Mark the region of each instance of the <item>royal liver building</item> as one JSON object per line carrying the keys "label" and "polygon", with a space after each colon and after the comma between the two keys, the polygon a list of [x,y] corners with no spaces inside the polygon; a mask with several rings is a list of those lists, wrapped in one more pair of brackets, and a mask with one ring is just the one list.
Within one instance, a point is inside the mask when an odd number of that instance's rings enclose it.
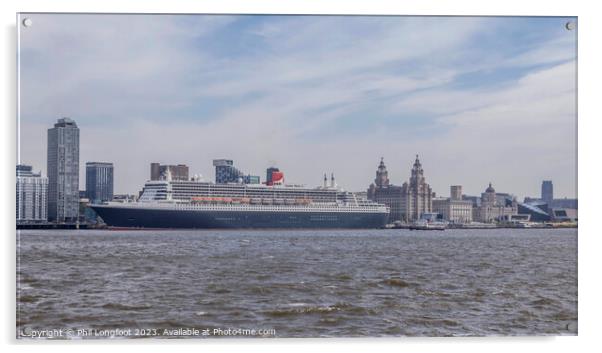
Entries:
{"label": "royal liver building", "polygon": [[425,182],[424,172],[420,163],[418,155],[416,155],[416,159],[413,166],[409,183],[405,181],[401,188],[401,203],[400,208],[402,221],[410,222],[419,219],[422,214],[426,212],[432,212],[432,190],[429,184]]}

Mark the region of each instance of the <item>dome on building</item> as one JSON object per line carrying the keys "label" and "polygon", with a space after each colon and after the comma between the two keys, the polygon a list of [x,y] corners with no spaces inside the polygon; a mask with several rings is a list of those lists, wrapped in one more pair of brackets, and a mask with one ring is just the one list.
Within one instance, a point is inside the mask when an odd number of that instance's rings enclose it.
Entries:
{"label": "dome on building", "polygon": [[495,193],[495,189],[492,187],[492,183],[490,181],[488,188],[484,191],[487,193]]}

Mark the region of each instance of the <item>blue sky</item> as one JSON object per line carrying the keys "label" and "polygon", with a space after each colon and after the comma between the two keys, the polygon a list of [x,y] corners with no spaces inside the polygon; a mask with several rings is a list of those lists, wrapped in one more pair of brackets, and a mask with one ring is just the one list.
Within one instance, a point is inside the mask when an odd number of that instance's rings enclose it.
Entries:
{"label": "blue sky", "polygon": [[467,194],[480,194],[490,180],[498,190],[522,196],[538,194],[541,179],[553,179],[557,196],[576,197],[576,171],[576,31],[565,30],[566,18],[343,16],[292,16],[42,15],[32,14],[33,27],[20,29],[21,161],[45,172],[46,129],[60,116],[70,116],[80,125],[82,173],[86,161],[114,161],[116,192],[137,192],[148,177],[150,162],[187,163],[193,172],[213,180],[212,158],[232,158],[241,169],[263,177],[265,168],[274,163],[284,170],[288,181],[318,186],[324,172],[334,172],[340,185],[351,190],[364,190],[372,181],[381,155],[385,158],[394,185],[407,180],[415,153],[420,153],[428,180],[438,194],[447,195],[450,184],[462,184]]}

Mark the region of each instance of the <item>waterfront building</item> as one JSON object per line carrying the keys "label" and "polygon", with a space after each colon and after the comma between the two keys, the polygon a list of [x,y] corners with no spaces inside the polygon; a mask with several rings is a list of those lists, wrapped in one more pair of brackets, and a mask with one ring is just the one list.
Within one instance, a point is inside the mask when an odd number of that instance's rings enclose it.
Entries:
{"label": "waterfront building", "polygon": [[444,220],[454,223],[470,223],[473,219],[473,202],[470,200],[462,200],[462,187],[459,185],[454,185],[450,187],[450,198],[433,198],[432,203],[432,211],[441,215]]}
{"label": "waterfront building", "polygon": [[432,201],[433,193],[430,185],[425,182],[424,171],[417,154],[411,173],[409,183],[405,181],[401,188],[401,203],[400,208],[402,221],[411,222],[420,219],[421,214],[432,212]]}
{"label": "waterfront building", "polygon": [[243,183],[246,184],[260,184],[260,178],[259,176],[255,176],[248,174],[250,175],[247,175],[243,176]]}
{"label": "waterfront building", "polygon": [[260,184],[260,177],[246,174],[234,167],[233,160],[223,159],[216,159],[212,161],[215,168],[215,183],[218,184],[234,183],[253,184]]}
{"label": "waterfront building", "polygon": [[213,165],[215,168],[215,184],[235,183],[239,181],[239,180],[244,174],[236,168],[235,168],[233,164],[233,160],[222,159],[213,160]]}
{"label": "waterfront building", "polygon": [[578,199],[562,198],[560,199],[554,199],[552,200],[552,204],[549,206],[552,208],[559,208],[574,209],[578,209]]}
{"label": "waterfront building", "polygon": [[450,187],[450,198],[453,200],[462,200],[462,186],[460,185],[453,185],[451,186]]}
{"label": "waterfront building", "polygon": [[16,217],[17,223],[26,222],[46,222],[48,217],[47,208],[48,182],[48,178],[41,176],[41,173],[32,173],[32,166],[24,165],[17,165],[16,170]]}
{"label": "waterfront building", "polygon": [[401,209],[401,186],[391,185],[388,176],[388,172],[383,158],[381,156],[381,160],[376,172],[376,177],[373,183],[369,187],[366,193],[366,198],[375,202],[387,205],[390,209],[390,212],[388,222],[391,223],[396,221],[400,221],[403,219]]}
{"label": "waterfront building", "polygon": [[542,182],[541,191],[541,199],[545,202],[551,207],[553,199],[553,184],[551,180],[545,180]]}
{"label": "waterfront building", "polygon": [[113,189],[114,185],[113,178],[113,163],[97,162],[86,162],[86,198],[92,203],[111,201],[113,198]]}
{"label": "waterfront building", "polygon": [[540,201],[542,200],[540,198],[530,197],[528,196],[524,198],[523,202],[526,203],[528,203]]}
{"label": "waterfront building", "polygon": [[553,221],[558,222],[576,222],[578,219],[578,210],[573,208],[555,208],[551,210],[550,214]]}
{"label": "waterfront building", "polygon": [[[432,200],[432,212],[437,214],[440,215],[443,220],[449,220],[449,208],[450,198],[442,197],[433,197]],[[471,205],[471,213],[472,211],[472,203]]]}
{"label": "waterfront building", "polygon": [[[577,209],[578,207],[578,199],[574,198],[561,198],[559,199],[553,199],[551,203],[551,204],[548,205],[548,208],[560,208]],[[525,197],[524,199],[524,203],[545,202],[545,201],[540,198],[529,197]]]}
{"label": "waterfront building", "polygon": [[185,181],[189,180],[189,168],[186,164],[170,165],[162,165],[159,163],[151,163],[151,168],[150,180],[161,180],[165,178],[167,171],[169,171],[173,180],[178,180]]}
{"label": "waterfront building", "polygon": [[537,201],[528,203],[517,203],[517,209],[520,214],[530,214],[530,220],[534,222],[546,222],[551,220],[550,212],[547,203],[541,201]]}
{"label": "waterfront building", "polygon": [[518,214],[518,206],[515,198],[510,199],[504,198],[503,202],[498,199],[496,192],[491,183],[489,185],[485,191],[481,196],[481,205],[474,209],[473,218],[479,222],[490,223],[498,221],[509,216]]}
{"label": "waterfront building", "polygon": [[[478,196],[476,196],[462,195],[462,200],[469,201],[472,203],[473,210],[481,206],[481,198]],[[475,218],[473,212],[473,219]]]}
{"label": "waterfront building", "polygon": [[502,193],[496,192],[496,202],[501,205],[504,204],[509,204],[516,198],[514,195],[507,193]]}
{"label": "waterfront building", "polygon": [[526,198],[526,202],[518,204],[518,209],[520,213],[531,214],[531,220],[537,222],[545,222],[550,221],[559,222],[576,221],[578,211],[576,207],[558,207],[559,201],[569,200],[571,201],[566,201],[566,205],[571,206],[576,206],[576,199],[554,199],[551,206],[543,200],[539,199]]}
{"label": "waterfront building", "polygon": [[61,118],[55,123],[53,128],[48,129],[47,154],[48,192],[48,220],[58,222],[77,222],[79,214],[79,129],[74,121],[69,118]]}

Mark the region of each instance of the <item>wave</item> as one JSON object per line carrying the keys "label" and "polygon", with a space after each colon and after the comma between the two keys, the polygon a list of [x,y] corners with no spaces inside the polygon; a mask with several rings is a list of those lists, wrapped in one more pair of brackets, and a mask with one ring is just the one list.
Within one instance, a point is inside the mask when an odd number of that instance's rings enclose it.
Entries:
{"label": "wave", "polygon": [[152,306],[148,305],[130,305],[119,303],[107,303],[102,306],[102,308],[106,309],[119,310],[134,310],[132,311],[141,310],[146,310],[152,308]]}
{"label": "wave", "polygon": [[38,301],[39,301],[40,298],[38,296],[28,295],[23,295],[18,297],[20,303],[34,303]]}
{"label": "wave", "polygon": [[444,319],[428,317],[419,317],[417,318],[411,318],[406,320],[406,323],[429,326],[439,327],[442,326],[461,326],[460,322],[454,320],[448,319]]}
{"label": "wave", "polygon": [[540,299],[532,301],[531,304],[537,306],[545,306],[552,305],[557,303],[557,301],[549,298],[542,297]]}
{"label": "wave", "polygon": [[309,314],[325,314],[344,311],[345,312],[364,312],[367,310],[361,307],[355,306],[351,304],[345,303],[337,303],[333,305],[315,306],[309,305],[305,305],[305,303],[292,303],[288,305],[294,307],[284,308],[266,311],[264,313],[269,316],[279,317],[290,316],[302,315]]}
{"label": "wave", "polygon": [[381,283],[391,286],[403,288],[417,286],[417,284],[409,282],[407,282],[399,278],[390,278],[382,281]]}

